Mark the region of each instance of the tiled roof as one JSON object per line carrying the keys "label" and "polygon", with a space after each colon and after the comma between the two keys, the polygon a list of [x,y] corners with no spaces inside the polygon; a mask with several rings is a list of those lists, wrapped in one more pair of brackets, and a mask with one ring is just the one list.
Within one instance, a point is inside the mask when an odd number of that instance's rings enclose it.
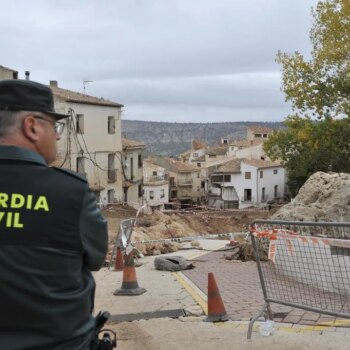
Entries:
{"label": "tiled roof", "polygon": [[19,72],[15,70],[4,66],[0,65],[0,68],[4,68],[3,69],[17,73]]}
{"label": "tiled roof", "polygon": [[215,172],[230,173],[238,173],[240,172],[241,164],[242,159],[237,158],[229,161],[219,166]]}
{"label": "tiled roof", "polygon": [[206,144],[198,140],[192,140],[192,149],[194,150],[198,150],[206,147]]}
{"label": "tiled roof", "polygon": [[248,126],[247,128],[254,133],[272,133],[274,130],[270,128],[257,125],[251,125],[253,126]]}
{"label": "tiled roof", "polygon": [[245,162],[243,163],[248,164],[258,168],[265,168],[278,167],[282,167],[284,166],[279,163],[264,160],[254,159],[247,159],[243,161]]}
{"label": "tiled roof", "polygon": [[180,172],[195,171],[199,171],[199,168],[194,166],[191,164],[178,161],[172,161],[172,163],[171,163],[176,170]]}
{"label": "tiled roof", "polygon": [[196,167],[191,164],[175,160],[175,159],[165,157],[155,156],[154,156],[149,158],[148,157],[148,161],[154,164],[156,164],[164,168],[169,171],[174,172],[185,172],[200,171],[200,168]]}
{"label": "tiled roof", "polygon": [[123,105],[112,101],[87,95],[80,93],[57,87],[51,85],[48,87],[50,87],[54,95],[60,98],[62,98],[67,102],[72,102],[86,104],[98,105],[114,107],[123,107]]}
{"label": "tiled roof", "polygon": [[144,148],[145,146],[145,144],[141,142],[133,140],[128,139],[126,138],[122,138],[122,145],[123,149],[128,148]]}
{"label": "tiled roof", "polygon": [[227,151],[227,146],[221,146],[219,147],[215,147],[208,150],[207,154],[210,155],[226,155]]}

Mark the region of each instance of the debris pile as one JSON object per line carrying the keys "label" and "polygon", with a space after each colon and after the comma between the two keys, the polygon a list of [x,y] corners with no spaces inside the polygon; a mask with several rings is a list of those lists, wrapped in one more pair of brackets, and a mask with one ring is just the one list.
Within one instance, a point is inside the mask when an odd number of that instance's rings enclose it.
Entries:
{"label": "debris pile", "polygon": [[298,195],[288,204],[284,206],[276,213],[270,219],[278,220],[301,221],[318,221],[341,222],[350,221],[350,174],[342,173],[331,173],[317,172],[309,178],[299,191]]}
{"label": "debris pile", "polygon": [[[242,242],[237,242],[237,244],[231,249],[233,250],[228,253],[224,254],[224,259],[234,262],[238,262],[255,261],[255,256],[254,251],[251,240],[246,240]],[[259,256],[261,261],[267,261],[268,259],[268,250],[266,245],[264,246],[259,246]]]}

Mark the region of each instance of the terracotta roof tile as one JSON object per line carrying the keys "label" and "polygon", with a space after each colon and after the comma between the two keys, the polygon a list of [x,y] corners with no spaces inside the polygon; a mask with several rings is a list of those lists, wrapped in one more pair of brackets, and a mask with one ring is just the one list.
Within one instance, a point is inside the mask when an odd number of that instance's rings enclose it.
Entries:
{"label": "terracotta roof tile", "polygon": [[280,163],[263,160],[255,159],[247,159],[243,161],[245,162],[244,163],[254,166],[258,168],[263,168],[280,167],[284,167]]}
{"label": "terracotta roof tile", "polygon": [[255,133],[272,133],[274,130],[270,128],[261,126],[259,125],[251,125],[253,126],[249,126],[246,128]]}
{"label": "terracotta roof tile", "polygon": [[198,140],[192,140],[192,149],[194,150],[198,150],[206,147],[206,144]]}
{"label": "terracotta roof tile", "polygon": [[60,98],[62,98],[67,102],[72,102],[86,104],[99,105],[115,107],[123,107],[123,105],[112,101],[87,95],[69,90],[49,85],[54,95]]}
{"label": "terracotta roof tile", "polygon": [[222,146],[218,147],[214,147],[208,150],[207,153],[209,155],[226,155],[227,151],[227,146]]}
{"label": "terracotta roof tile", "polygon": [[241,163],[242,159],[237,158],[229,161],[219,166],[215,172],[234,173],[239,173],[241,168]]}
{"label": "terracotta roof tile", "polygon": [[138,141],[125,138],[122,138],[122,145],[123,149],[128,148],[144,148],[145,146],[145,144],[141,142]]}

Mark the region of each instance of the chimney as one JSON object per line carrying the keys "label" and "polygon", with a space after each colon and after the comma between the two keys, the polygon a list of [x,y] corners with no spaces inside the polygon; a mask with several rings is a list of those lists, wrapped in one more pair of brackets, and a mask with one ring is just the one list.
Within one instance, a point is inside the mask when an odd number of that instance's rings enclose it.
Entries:
{"label": "chimney", "polygon": [[25,80],[30,80],[30,71],[25,71]]}
{"label": "chimney", "polygon": [[51,87],[56,87],[57,88],[58,87],[58,83],[57,80],[50,80],[49,84],[50,84]]}

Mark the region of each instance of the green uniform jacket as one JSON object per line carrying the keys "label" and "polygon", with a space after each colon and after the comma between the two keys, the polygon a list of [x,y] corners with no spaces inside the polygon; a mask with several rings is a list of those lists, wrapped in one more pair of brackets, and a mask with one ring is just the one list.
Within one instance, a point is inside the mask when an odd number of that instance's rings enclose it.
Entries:
{"label": "green uniform jacket", "polygon": [[72,350],[89,349],[95,323],[92,315],[94,300],[95,283],[91,271],[99,270],[105,259],[108,239],[107,224],[96,204],[95,195],[91,192],[85,179],[70,171],[49,167],[41,156],[34,152],[22,148],[10,146],[0,146],[0,350],[37,350]]}

